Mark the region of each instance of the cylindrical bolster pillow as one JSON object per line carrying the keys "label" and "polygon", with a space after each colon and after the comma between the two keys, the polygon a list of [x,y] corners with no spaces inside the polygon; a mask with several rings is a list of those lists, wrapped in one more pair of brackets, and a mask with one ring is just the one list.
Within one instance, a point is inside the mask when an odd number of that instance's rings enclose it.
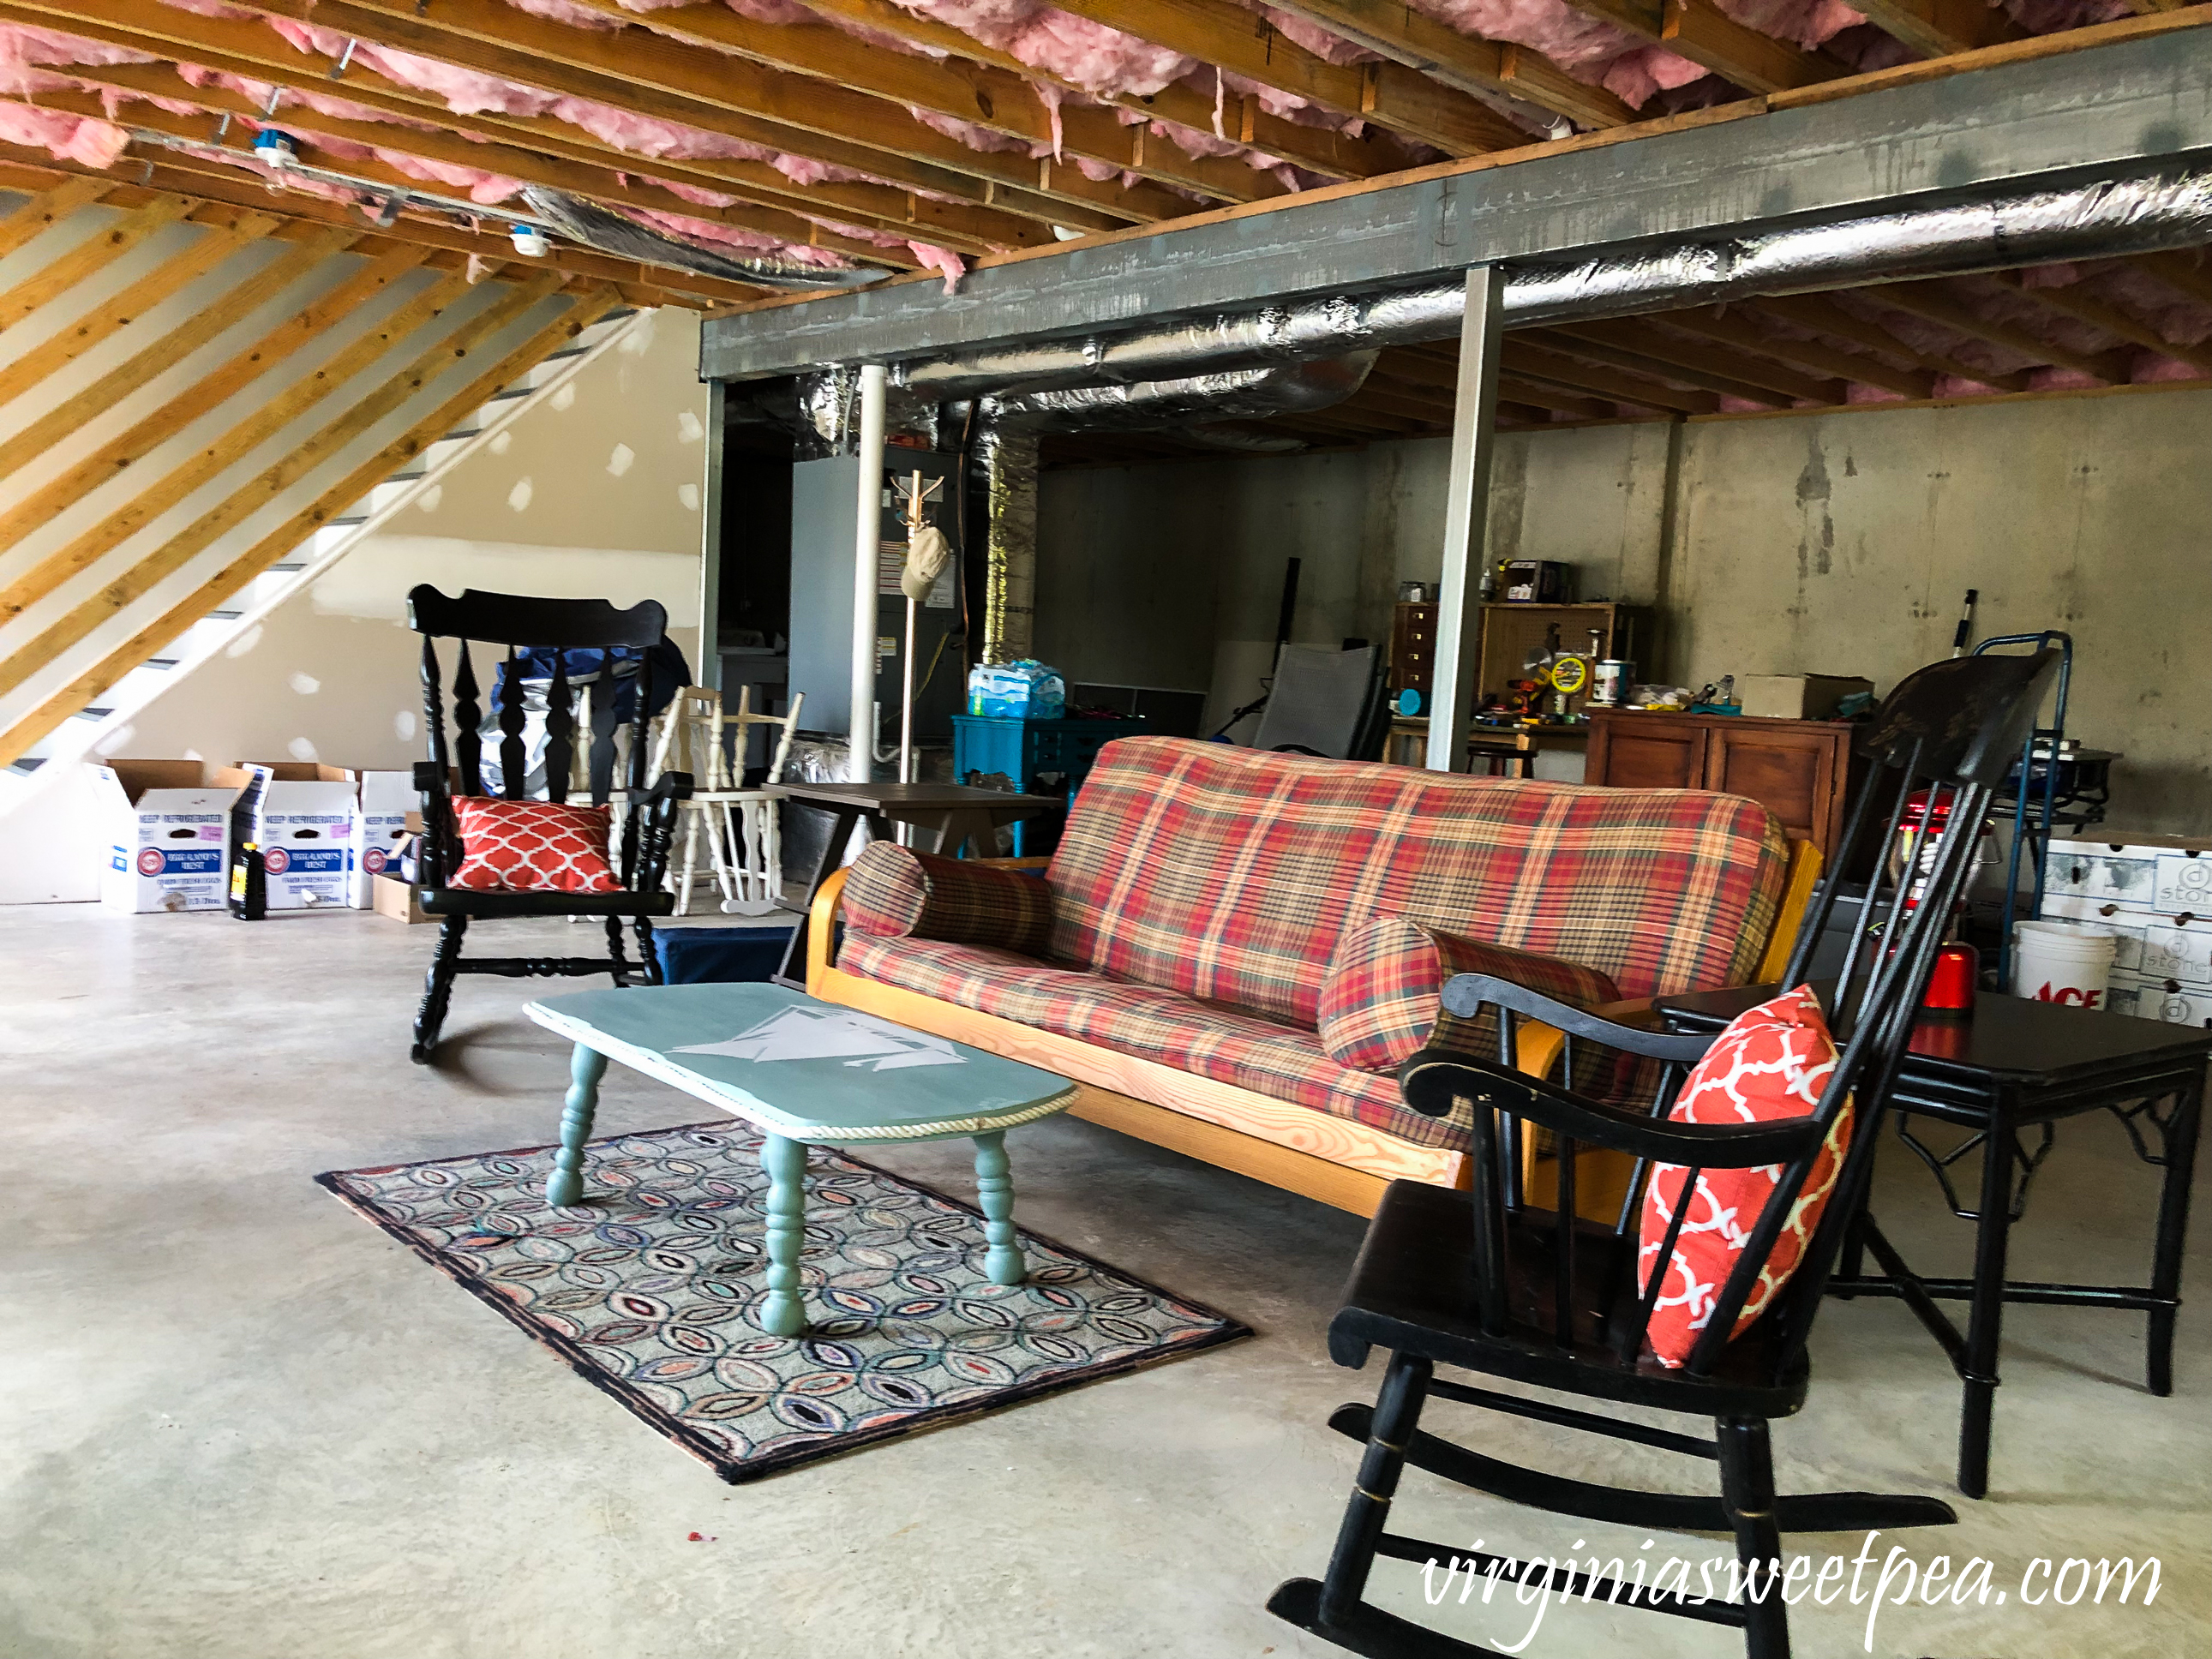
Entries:
{"label": "cylindrical bolster pillow", "polygon": [[[1501,978],[1581,1008],[1620,1000],[1620,994],[1607,975],[1574,963],[1436,930],[1400,916],[1376,915],[1354,926],[1340,937],[1321,989],[1318,1026],[1326,1051],[1343,1066],[1374,1072],[1392,1072],[1431,1040],[1438,1022],[1441,988],[1448,977],[1475,972]],[[1476,1023],[1446,1018],[1449,1029],[1436,1040],[1489,1061],[1498,1054],[1493,1016],[1486,1012]]]}
{"label": "cylindrical bolster pillow", "polygon": [[1030,872],[921,854],[889,842],[870,843],[853,866],[842,894],[842,920],[854,931],[881,937],[904,937],[995,948],[1025,956],[1042,957],[1047,950],[1052,919],[1051,890],[1042,878]]}

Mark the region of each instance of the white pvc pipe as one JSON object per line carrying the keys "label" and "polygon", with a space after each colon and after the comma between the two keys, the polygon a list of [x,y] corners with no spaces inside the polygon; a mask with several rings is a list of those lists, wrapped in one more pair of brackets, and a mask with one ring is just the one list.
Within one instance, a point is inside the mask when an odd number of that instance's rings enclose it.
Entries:
{"label": "white pvc pipe", "polygon": [[857,447],[858,473],[849,729],[851,782],[870,783],[875,739],[878,569],[884,471],[887,375],[884,367],[869,364],[860,370],[860,414]]}
{"label": "white pvc pipe", "polygon": [[898,779],[902,783],[913,781],[915,635],[916,632],[917,602],[909,597],[905,604],[905,629],[901,647],[903,671],[901,731]]}

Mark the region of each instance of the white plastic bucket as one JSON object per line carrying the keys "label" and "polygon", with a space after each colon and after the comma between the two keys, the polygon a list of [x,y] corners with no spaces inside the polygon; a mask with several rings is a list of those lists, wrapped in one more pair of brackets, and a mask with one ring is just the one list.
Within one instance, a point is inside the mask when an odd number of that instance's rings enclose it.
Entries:
{"label": "white plastic bucket", "polygon": [[2051,922],[2022,921],[2014,928],[2011,994],[2063,1006],[2103,1008],[2117,943],[2112,934]]}

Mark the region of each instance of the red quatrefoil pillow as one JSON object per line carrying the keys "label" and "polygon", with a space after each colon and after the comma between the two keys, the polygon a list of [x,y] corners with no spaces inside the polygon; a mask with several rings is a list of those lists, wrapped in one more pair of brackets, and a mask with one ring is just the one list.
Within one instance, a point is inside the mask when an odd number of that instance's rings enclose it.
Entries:
{"label": "red quatrefoil pillow", "polygon": [[464,857],[447,884],[453,888],[495,891],[608,893],[623,891],[607,860],[611,817],[608,806],[461,796],[453,800]]}
{"label": "red quatrefoil pillow", "polygon": [[[1686,1080],[1669,1115],[1675,1121],[1711,1124],[1760,1121],[1811,1115],[1838,1057],[1820,1008],[1809,988],[1801,987],[1741,1014],[1720,1034]],[[1676,1368],[1686,1362],[1770,1198],[1786,1173],[1783,1166],[1702,1170],[1669,1259],[1647,1334],[1650,1346],[1662,1364]],[[1729,1335],[1739,1336],[1771,1302],[1796,1267],[1832,1194],[1852,1131],[1852,1103],[1845,1102]],[[1655,1164],[1641,1209],[1638,1282],[1648,1294],[1654,1266],[1681,1195],[1687,1169],[1678,1164]]]}

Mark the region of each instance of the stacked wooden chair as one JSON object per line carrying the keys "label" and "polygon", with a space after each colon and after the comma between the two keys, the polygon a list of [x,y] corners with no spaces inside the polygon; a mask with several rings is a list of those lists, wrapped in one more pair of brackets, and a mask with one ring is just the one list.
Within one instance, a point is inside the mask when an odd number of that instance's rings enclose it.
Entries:
{"label": "stacked wooden chair", "polygon": [[[1472,1190],[1395,1182],[1375,1215],[1328,1340],[1337,1364],[1359,1370],[1376,1348],[1387,1357],[1376,1402],[1341,1407],[1330,1425],[1366,1446],[1325,1577],[1288,1580],[1268,1602],[1278,1615],[1349,1650],[1379,1659],[1435,1659],[1493,1651],[1376,1607],[1364,1594],[1377,1558],[1547,1583],[1552,1590],[1742,1629],[1750,1659],[1781,1659],[1790,1651],[1785,1606],[1775,1593],[1701,1602],[1390,1531],[1391,1502],[1407,1466],[1518,1504],[1627,1528],[1732,1534],[1739,1564],[1759,1582],[1781,1554],[1781,1535],[1946,1524],[1956,1516],[1933,1498],[1854,1492],[1777,1496],[1768,1425],[1798,1411],[1808,1389],[1808,1339],[1842,1239],[1864,1202],[1880,1126],[1948,917],[1969,877],[1972,830],[1942,838],[1923,885],[1893,883],[1865,912],[1879,919],[1856,938],[1834,988],[1818,988],[1839,1054],[1812,1110],[1788,1119],[1705,1125],[1668,1118],[1682,1079],[1717,1038],[1618,1024],[1495,978],[1467,975],[1447,983],[1442,1006],[1462,1021],[1493,1014],[1500,1048],[1495,1062],[1431,1045],[1400,1071],[1405,1099],[1425,1114],[1469,1113]],[[1894,845],[1909,796],[1928,788],[1957,825],[1979,825],[2036,716],[2057,653],[1966,659],[1933,664],[1900,684],[1863,738],[1870,775],[1796,939],[1784,984],[1800,986],[1844,874]],[[1686,1194],[1702,1172],[1780,1168],[1771,1199],[1743,1224],[1749,1235],[1684,1364],[1662,1365],[1649,1341],[1665,1268],[1638,1280],[1640,1194],[1656,1165],[1686,1166]],[[1718,1493],[1710,1497],[1624,1489],[1508,1463],[1424,1426],[1436,1401],[1575,1429],[1717,1462]],[[1574,1077],[1572,1044],[1590,1042],[1644,1058],[1657,1068],[1661,1087],[1648,1115],[1614,1107],[1514,1069],[1514,1017],[1540,1020],[1567,1034],[1565,1077]],[[1845,1109],[1856,1118],[1829,1201],[1787,1282],[1746,1329],[1730,1338]],[[1618,1222],[1574,1221],[1576,1151],[1607,1146],[1638,1160]],[[1522,1188],[1523,1138],[1542,1132],[1559,1144],[1557,1209],[1538,1209]],[[1711,1439],[1622,1418],[1622,1405],[1710,1419]],[[1573,1397],[1579,1404],[1508,1393],[1438,1375],[1441,1366]],[[1680,1202],[1656,1260],[1668,1263],[1690,1204]]]}
{"label": "stacked wooden chair", "polygon": [[[677,810],[691,788],[688,775],[669,771],[647,787],[647,730],[653,693],[653,649],[665,635],[665,608],[651,600],[622,611],[601,600],[556,599],[468,591],[455,599],[424,584],[409,594],[410,626],[422,636],[422,672],[429,759],[415,766],[424,824],[419,874],[422,908],[443,921],[414,1030],[411,1058],[427,1065],[434,1055],[457,975],[467,973],[519,977],[611,975],[617,985],[659,982],[650,919],[670,914],[673,901],[662,889]],[[542,775],[544,799],[565,803],[580,763],[590,805],[623,805],[610,862],[623,890],[611,892],[489,891],[447,884],[463,857],[453,806],[455,798],[485,794],[484,707],[471,643],[502,648],[511,666],[523,650],[550,649],[553,662],[544,702],[543,767],[531,763],[525,681],[514,667],[496,678],[495,700],[499,799],[530,799],[529,779]],[[464,957],[462,946],[471,922],[529,917],[604,918],[608,945],[605,957]],[[584,690],[585,719],[579,731],[577,690],[568,681],[564,652],[635,650],[641,659],[625,718],[618,718],[623,685],[613,672],[600,672]],[[453,641],[449,707],[438,646],[441,640]],[[627,957],[622,925],[630,922],[640,959]],[[627,785],[615,785],[619,750]]]}
{"label": "stacked wooden chair", "polygon": [[[720,890],[725,913],[763,915],[779,908],[781,897],[781,842],[774,787],[786,766],[805,696],[795,695],[783,716],[753,713],[749,686],[741,688],[736,713],[726,713],[720,693],[696,686],[679,692],[663,717],[651,767],[655,777],[672,769],[690,774],[695,787],[682,805],[682,860],[668,874],[678,915],[688,915],[703,839],[708,873]],[[761,787],[742,787],[752,734],[757,727],[769,732],[769,761]]]}

